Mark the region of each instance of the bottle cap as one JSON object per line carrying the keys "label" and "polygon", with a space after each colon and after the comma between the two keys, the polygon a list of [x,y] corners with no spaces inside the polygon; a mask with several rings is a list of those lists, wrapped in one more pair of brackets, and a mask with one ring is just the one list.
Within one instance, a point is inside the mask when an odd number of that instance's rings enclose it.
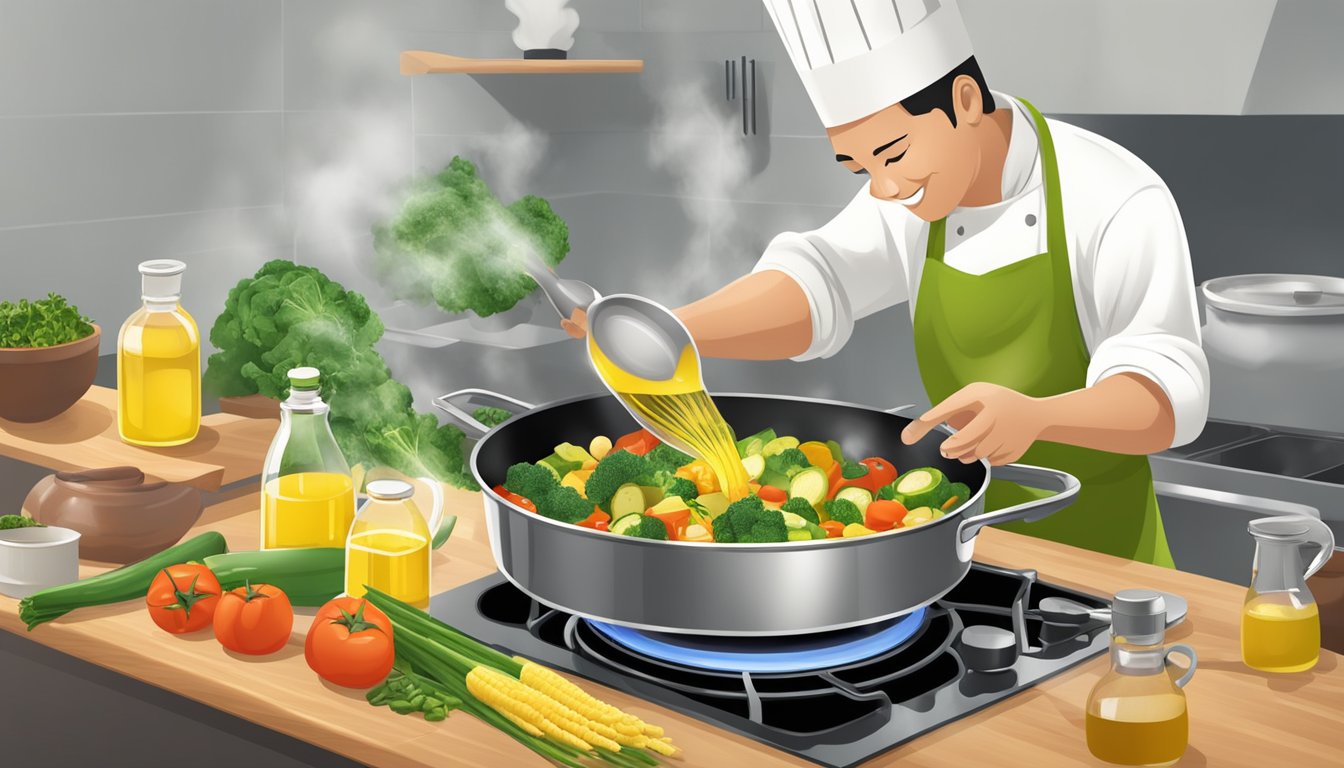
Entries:
{"label": "bottle cap", "polygon": [[1117,592],[1112,603],[1112,635],[1123,636],[1128,642],[1139,645],[1149,645],[1161,643],[1164,637],[1166,621],[1166,607],[1164,597],[1156,591],[1145,589],[1128,589]]}
{"label": "bottle cap", "polygon": [[366,486],[366,492],[369,497],[380,500],[400,500],[410,498],[413,494],[413,488],[408,482],[392,479],[370,481]]}
{"label": "bottle cap", "polygon": [[290,382],[291,389],[312,390],[320,389],[320,371],[314,367],[301,367],[289,370],[287,375]]}
{"label": "bottle cap", "polygon": [[167,259],[146,261],[139,264],[138,269],[142,277],[142,300],[172,302],[180,300],[182,275],[186,267],[184,262]]}

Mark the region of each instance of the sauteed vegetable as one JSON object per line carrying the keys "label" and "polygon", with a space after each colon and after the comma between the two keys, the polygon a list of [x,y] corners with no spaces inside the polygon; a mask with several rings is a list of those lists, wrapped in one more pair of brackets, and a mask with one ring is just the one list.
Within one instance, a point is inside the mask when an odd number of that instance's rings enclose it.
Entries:
{"label": "sauteed vegetable", "polygon": [[955,510],[971,496],[968,485],[950,481],[941,470],[927,466],[901,472],[885,458],[848,459],[836,441],[801,441],[768,429],[737,442],[738,452],[750,480],[751,495],[731,503],[719,486],[719,481],[708,465],[661,442],[644,429],[614,439],[600,434],[587,442],[588,449],[566,442],[536,463],[517,463],[508,469],[504,483],[493,490],[519,507],[559,521],[621,535],[658,540],[739,543],[797,542],[866,535],[927,524]]}

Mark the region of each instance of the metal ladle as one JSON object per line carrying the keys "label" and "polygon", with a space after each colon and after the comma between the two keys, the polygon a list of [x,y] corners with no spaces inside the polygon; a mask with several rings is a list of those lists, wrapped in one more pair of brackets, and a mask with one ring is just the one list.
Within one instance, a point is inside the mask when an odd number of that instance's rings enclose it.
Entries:
{"label": "metal ladle", "polygon": [[[589,285],[581,281],[560,278],[538,259],[533,259],[526,268],[562,319],[572,320],[576,310],[585,310],[587,317],[587,333],[608,360],[627,373],[647,380],[664,381],[674,377],[683,350],[694,343],[688,330],[669,309],[649,299],[629,294],[619,294],[603,297]],[[635,420],[660,439],[685,452],[695,454],[683,442],[652,425],[627,406]],[[624,399],[604,379],[603,383],[624,405]]]}

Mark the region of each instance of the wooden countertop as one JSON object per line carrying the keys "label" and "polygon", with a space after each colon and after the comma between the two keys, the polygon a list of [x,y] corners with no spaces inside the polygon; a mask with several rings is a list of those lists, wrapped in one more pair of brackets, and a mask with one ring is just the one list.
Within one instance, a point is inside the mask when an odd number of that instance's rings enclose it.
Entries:
{"label": "wooden countertop", "polygon": [[[313,610],[303,609],[288,646],[276,655],[257,659],[230,655],[206,633],[183,638],[158,631],[137,602],[83,610],[27,633],[17,617],[17,601],[0,596],[0,628],[374,766],[410,766],[542,764],[540,760],[502,734],[461,712],[438,724],[369,707],[360,693],[325,685],[305,666],[302,644]],[[1338,655],[1324,650],[1314,671],[1282,676],[1252,671],[1240,663],[1238,632],[1243,590],[1234,585],[988,529],[979,536],[976,559],[1007,566],[1036,568],[1044,579],[1100,594],[1138,585],[1182,594],[1190,601],[1189,619],[1169,633],[1169,641],[1191,643],[1200,654],[1199,671],[1186,689],[1190,711],[1190,745],[1182,766],[1320,766],[1337,763],[1344,749],[1344,668]],[[993,765],[1073,766],[1099,764],[1086,752],[1082,709],[1092,685],[1107,668],[1103,656],[874,759],[867,765],[940,766]],[[580,683],[595,695],[667,729],[684,751],[684,766],[803,766],[811,764],[702,722],[584,680]],[[437,593],[494,572],[479,496],[450,489],[447,502],[460,519],[451,540],[434,557],[434,588]],[[255,487],[207,509],[196,529],[221,531],[235,550],[254,548],[259,534]],[[108,567],[86,562],[80,569],[85,577]]]}

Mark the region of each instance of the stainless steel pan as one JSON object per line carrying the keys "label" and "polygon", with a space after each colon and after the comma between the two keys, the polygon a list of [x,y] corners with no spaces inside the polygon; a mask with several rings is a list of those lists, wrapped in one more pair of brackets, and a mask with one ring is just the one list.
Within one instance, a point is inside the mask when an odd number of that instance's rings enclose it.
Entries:
{"label": "stainless steel pan", "polygon": [[[815,632],[866,624],[903,614],[938,599],[960,581],[969,569],[976,533],[986,525],[1013,520],[1037,520],[1070,505],[1080,488],[1077,479],[1063,472],[1024,465],[993,467],[994,477],[1058,493],[1048,498],[982,515],[991,468],[984,462],[965,464],[941,457],[937,434],[909,447],[899,437],[910,419],[893,413],[851,404],[793,397],[731,394],[714,395],[721,413],[741,436],[772,427],[780,434],[839,441],[849,456],[883,456],[902,470],[930,465],[974,489],[972,498],[955,513],[923,526],[859,538],[776,544],[727,544],[654,541],[614,535],[554,521],[508,503],[493,491],[512,463],[540,460],[561,442],[580,442],[602,433],[613,438],[638,428],[618,401],[607,395],[585,396],[537,407],[483,390],[462,390],[435,399],[435,404],[480,437],[470,459],[473,474],[482,488],[489,536],[497,566],[510,581],[541,603],[584,616],[646,630],[713,635],[774,635]],[[517,415],[489,431],[457,404],[465,400],[501,405]]]}

